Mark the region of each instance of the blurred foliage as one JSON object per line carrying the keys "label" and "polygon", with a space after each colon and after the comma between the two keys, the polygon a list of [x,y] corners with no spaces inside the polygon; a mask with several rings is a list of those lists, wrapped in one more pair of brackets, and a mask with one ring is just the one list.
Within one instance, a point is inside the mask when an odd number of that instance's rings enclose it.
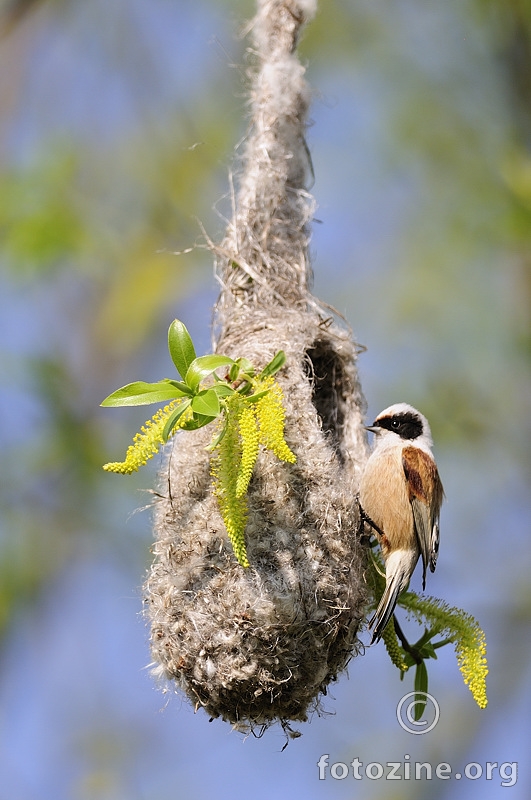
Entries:
{"label": "blurred foliage", "polygon": [[72,155],[57,154],[38,160],[35,167],[25,170],[6,172],[1,175],[0,192],[0,235],[2,239],[5,262],[15,271],[30,271],[42,273],[50,269],[61,269],[64,263],[82,256],[88,243],[84,233],[82,214],[76,207],[76,198],[73,186],[75,163]]}

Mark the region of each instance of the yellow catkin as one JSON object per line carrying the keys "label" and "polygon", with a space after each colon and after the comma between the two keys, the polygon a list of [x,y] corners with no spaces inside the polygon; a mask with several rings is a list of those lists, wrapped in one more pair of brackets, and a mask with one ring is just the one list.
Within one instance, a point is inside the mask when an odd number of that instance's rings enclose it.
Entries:
{"label": "yellow catkin", "polygon": [[400,671],[404,672],[408,670],[408,666],[404,661],[403,651],[399,644],[392,618],[384,629],[382,635],[383,640],[388,654],[392,662]]}
{"label": "yellow catkin", "polygon": [[246,494],[258,455],[260,444],[273,452],[279,459],[293,463],[296,459],[284,439],[284,421],[285,415],[281,388],[271,377],[255,384],[255,392],[269,390],[267,394],[255,403],[250,402],[236,393],[226,400],[227,416],[225,433],[213,453],[211,463],[211,472],[214,479],[214,492],[235,554],[240,564],[245,567],[249,566],[245,542],[245,529],[247,517],[247,501]]}
{"label": "yellow catkin", "polygon": [[241,459],[238,471],[236,483],[236,497],[240,498],[246,493],[258,455],[259,447],[259,433],[257,423],[257,410],[255,404],[246,404],[239,413],[238,419],[239,429],[241,440]]}
{"label": "yellow catkin", "polygon": [[475,631],[476,636],[472,642],[465,640],[456,642],[456,654],[459,668],[462,673],[465,685],[468,686],[476,702],[480,708],[485,708],[488,702],[486,691],[486,677],[488,673],[486,654],[486,642],[484,633],[478,626]]}
{"label": "yellow catkin", "polygon": [[268,394],[257,402],[257,413],[259,424],[259,440],[265,447],[273,452],[280,460],[293,463],[297,460],[284,439],[284,425],[285,415],[282,390],[279,384],[270,379],[265,379],[263,388],[269,388]]}
{"label": "yellow catkin", "polygon": [[435,598],[425,597],[419,597],[412,593],[407,593],[401,596],[401,604],[414,613],[417,618],[429,620],[434,627],[442,634],[447,634],[450,640],[454,642],[457,661],[465,683],[469,688],[478,706],[483,709],[487,705],[486,680],[488,669],[486,655],[486,642],[485,635],[479,624],[472,616],[461,609],[454,607],[450,607],[442,601]]}
{"label": "yellow catkin", "polygon": [[214,481],[213,490],[218,502],[220,510],[233,550],[238,561],[243,567],[249,567],[245,543],[245,528],[247,516],[247,504],[246,495],[237,496],[237,477],[241,461],[242,449],[239,433],[238,416],[229,406],[229,411],[225,433],[211,459],[211,471]]}
{"label": "yellow catkin", "polygon": [[[130,474],[136,471],[158,452],[161,446],[165,443],[162,436],[167,420],[176,407],[177,401],[169,404],[155,413],[152,419],[148,420],[138,433],[133,437],[133,444],[129,446],[124,462],[111,462],[104,465],[103,469],[107,471],[122,474]],[[187,409],[179,419],[172,433],[174,432],[191,417],[191,410]]]}

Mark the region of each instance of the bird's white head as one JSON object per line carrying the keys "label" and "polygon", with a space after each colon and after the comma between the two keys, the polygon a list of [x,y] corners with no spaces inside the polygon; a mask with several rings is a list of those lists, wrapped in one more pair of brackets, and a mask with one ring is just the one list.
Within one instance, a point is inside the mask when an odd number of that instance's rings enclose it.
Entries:
{"label": "bird's white head", "polygon": [[433,443],[429,424],[425,416],[412,406],[406,403],[397,403],[383,410],[376,418],[373,424],[366,428],[376,434],[376,443],[403,443],[410,442],[417,446],[431,448]]}

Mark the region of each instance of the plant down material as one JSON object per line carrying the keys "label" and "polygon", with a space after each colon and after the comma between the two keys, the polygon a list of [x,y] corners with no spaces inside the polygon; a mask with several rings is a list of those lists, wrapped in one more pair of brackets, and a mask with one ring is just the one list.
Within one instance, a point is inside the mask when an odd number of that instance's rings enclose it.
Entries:
{"label": "plant down material", "polygon": [[[205,449],[211,440],[208,430],[180,431],[159,486],[160,499],[156,503],[155,559],[145,588],[152,633],[151,644],[157,675],[175,682],[197,706],[242,728],[304,720],[357,650],[357,632],[366,608],[366,586],[363,578],[364,552],[356,537],[357,522],[355,496],[361,463],[351,457],[364,441],[357,402],[362,404],[354,369],[354,351],[347,334],[334,326],[322,325],[318,316],[287,312],[273,322],[285,331],[286,365],[278,376],[286,405],[285,428],[290,450],[296,462],[279,459],[272,447],[256,447],[256,431],[260,434],[260,405],[239,417],[243,430],[226,431],[211,465]],[[232,330],[222,343],[224,352],[238,353],[245,342],[249,359],[258,365],[269,361],[276,346],[262,317],[255,320],[256,330]],[[245,520],[245,554],[240,550],[236,533]],[[234,551],[242,563],[246,555],[250,566],[245,569],[233,558],[226,531],[231,535]],[[220,500],[219,494],[226,481],[231,488]],[[257,456],[245,496],[249,467]],[[229,476],[222,475],[222,463],[228,467]],[[228,452],[218,461],[224,447]]]}

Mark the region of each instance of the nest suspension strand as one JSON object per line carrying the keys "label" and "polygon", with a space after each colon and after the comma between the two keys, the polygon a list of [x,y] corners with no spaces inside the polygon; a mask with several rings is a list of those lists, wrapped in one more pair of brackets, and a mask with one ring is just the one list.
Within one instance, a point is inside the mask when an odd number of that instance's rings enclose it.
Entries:
{"label": "nest suspension strand", "polygon": [[294,464],[281,462],[267,450],[260,453],[250,485],[246,541],[250,567],[244,570],[234,557],[212,488],[206,430],[177,434],[159,487],[163,498],[156,507],[154,561],[145,589],[151,632],[151,648],[158,676],[174,682],[194,704],[244,730],[280,722],[289,730],[289,721],[304,721],[358,648],[357,633],[366,608],[363,551],[356,537],[357,513],[354,500],[367,452],[362,420],[364,405],[355,367],[356,349],[348,332],[334,322],[310,292],[311,271],[308,258],[309,226],[315,203],[306,189],[309,159],[304,137],[310,93],[294,51],[301,28],[315,11],[315,0],[259,0],[257,14],[251,25],[254,64],[251,69],[252,131],[246,143],[236,207],[222,244],[215,248],[217,275],[222,287],[216,313],[217,351],[236,358],[243,355],[260,369],[281,348],[287,353],[286,366],[277,376],[283,390],[286,409],[286,439],[297,460]]}

